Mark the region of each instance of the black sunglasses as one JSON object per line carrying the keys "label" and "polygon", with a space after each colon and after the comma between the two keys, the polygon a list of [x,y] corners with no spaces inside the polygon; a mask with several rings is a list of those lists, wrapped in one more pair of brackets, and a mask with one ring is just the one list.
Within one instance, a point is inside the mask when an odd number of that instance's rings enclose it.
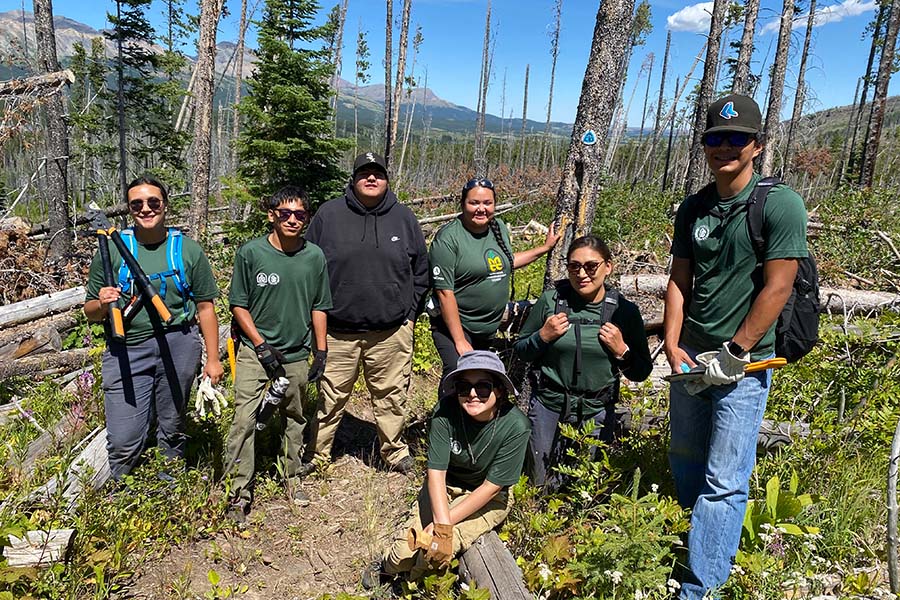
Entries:
{"label": "black sunglasses", "polygon": [[145,204],[153,212],[159,211],[163,204],[161,199],[151,197],[145,200],[141,199],[137,199],[129,201],[128,204],[131,211],[135,213],[140,212],[143,208]]}
{"label": "black sunglasses", "polygon": [[308,212],[304,210],[295,210],[279,208],[280,209],[272,209],[276,214],[278,220],[283,222],[289,220],[292,215],[300,222],[305,222],[308,218]]}
{"label": "black sunglasses", "polygon": [[585,263],[581,263],[576,261],[570,261],[566,263],[566,267],[569,273],[576,276],[582,268],[585,272],[589,277],[593,277],[604,262],[590,261]]}
{"label": "black sunglasses", "polygon": [[756,138],[756,134],[741,132],[715,132],[706,134],[702,137],[702,142],[705,146],[712,147],[719,147],[727,140],[730,146],[735,147],[743,148]]}
{"label": "black sunglasses", "polygon": [[475,187],[483,187],[489,189],[494,190],[494,185],[492,181],[486,178],[474,178],[467,181],[463,187],[462,193],[464,194]]}
{"label": "black sunglasses", "polygon": [[492,381],[486,380],[481,380],[473,383],[463,380],[459,380],[455,382],[455,388],[457,395],[467,397],[473,388],[475,391],[478,398],[483,399],[488,399],[493,391],[494,385]]}

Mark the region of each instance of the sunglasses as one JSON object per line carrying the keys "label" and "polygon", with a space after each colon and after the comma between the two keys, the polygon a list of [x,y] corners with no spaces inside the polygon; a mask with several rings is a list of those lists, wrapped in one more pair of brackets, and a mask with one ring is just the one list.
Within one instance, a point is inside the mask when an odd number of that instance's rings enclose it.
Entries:
{"label": "sunglasses", "polygon": [[302,223],[307,221],[309,215],[307,211],[303,210],[295,210],[279,208],[280,209],[272,209],[279,221],[284,222],[289,220],[292,215],[294,216],[296,220]]}
{"label": "sunglasses", "polygon": [[485,400],[489,398],[494,388],[493,382],[488,380],[481,380],[473,383],[463,380],[459,380],[455,382],[455,389],[458,396],[466,397],[470,395],[471,390],[474,389],[478,398]]}
{"label": "sunglasses", "polygon": [[145,204],[149,210],[156,212],[160,210],[163,204],[162,200],[157,198],[149,198],[145,200],[139,199],[132,200],[128,202],[131,212],[137,213],[141,211]]}
{"label": "sunglasses", "polygon": [[705,146],[712,147],[719,147],[727,140],[730,146],[743,148],[756,138],[756,134],[741,132],[716,132],[714,133],[709,133],[703,136],[702,142]]}
{"label": "sunglasses", "polygon": [[566,263],[566,267],[569,273],[573,275],[576,275],[583,269],[589,277],[593,277],[604,262],[590,261],[585,263],[581,263],[576,261],[570,261]]}
{"label": "sunglasses", "polygon": [[463,187],[463,194],[464,194],[475,187],[481,187],[489,189],[494,190],[494,185],[492,181],[486,178],[474,178],[467,181]]}

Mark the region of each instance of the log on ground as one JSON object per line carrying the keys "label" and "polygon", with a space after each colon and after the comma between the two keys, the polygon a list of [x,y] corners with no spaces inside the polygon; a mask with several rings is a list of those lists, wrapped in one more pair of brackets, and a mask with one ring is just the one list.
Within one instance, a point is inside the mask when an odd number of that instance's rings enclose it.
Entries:
{"label": "log on ground", "polygon": [[59,352],[62,348],[62,341],[57,329],[50,327],[44,327],[36,330],[30,335],[21,340],[9,343],[4,345],[0,345],[0,360],[15,360],[30,355],[49,352]]}
{"label": "log on ground", "polygon": [[489,590],[492,600],[530,600],[534,597],[525,586],[522,573],[513,556],[499,538],[495,531],[491,531],[479,537],[459,558],[459,574],[462,580],[470,584],[474,582],[478,588]]}
{"label": "log on ground", "polygon": [[14,342],[19,342],[33,335],[36,330],[46,328],[53,328],[61,335],[66,332],[77,324],[80,311],[76,309],[72,309],[67,312],[46,317],[30,320],[26,323],[0,330],[0,348]]}
{"label": "log on ground", "polygon": [[70,552],[75,533],[75,529],[56,529],[48,531],[28,531],[22,539],[13,535],[9,535],[10,545],[4,548],[4,555],[8,562],[7,567],[45,567],[57,562],[66,560]]}
{"label": "log on ground", "polygon": [[73,460],[64,476],[60,475],[55,476],[43,485],[33,491],[29,496],[32,501],[47,502],[56,495],[58,490],[62,489],[62,496],[66,501],[66,508],[68,512],[74,508],[83,490],[84,483],[94,490],[101,488],[111,477],[107,449],[107,430],[98,428],[83,440],[84,448],[77,457]]}
{"label": "log on ground", "polygon": [[62,352],[0,363],[0,380],[15,376],[23,376],[61,370],[70,371],[83,367],[88,362],[90,349],[84,348]]}
{"label": "log on ground", "polygon": [[69,310],[84,303],[86,295],[85,287],[79,286],[0,307],[0,328],[31,321],[37,318],[52,314]]}
{"label": "log on ground", "polygon": [[8,468],[16,468],[23,473],[30,473],[39,458],[52,448],[58,447],[60,442],[79,434],[84,428],[85,422],[82,408],[78,407],[62,417],[51,427],[31,442],[28,446],[25,455],[20,464],[18,464],[18,458],[12,454],[6,463]]}

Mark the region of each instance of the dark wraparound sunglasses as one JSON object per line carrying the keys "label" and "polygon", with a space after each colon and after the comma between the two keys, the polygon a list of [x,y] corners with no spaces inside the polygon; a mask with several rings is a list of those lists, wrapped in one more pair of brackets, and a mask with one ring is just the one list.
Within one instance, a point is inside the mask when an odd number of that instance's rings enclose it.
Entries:
{"label": "dark wraparound sunglasses", "polygon": [[145,204],[153,212],[159,211],[163,204],[162,200],[157,198],[149,198],[145,200],[141,199],[137,199],[129,201],[128,204],[131,211],[136,213],[141,211]]}
{"label": "dark wraparound sunglasses", "polygon": [[280,209],[273,209],[278,220],[283,222],[289,220],[292,215],[300,222],[305,222],[308,218],[308,212],[304,210],[295,210],[278,208]]}
{"label": "dark wraparound sunglasses", "polygon": [[479,399],[489,399],[494,387],[493,382],[486,380],[482,380],[472,383],[464,380],[460,380],[455,382],[455,389],[458,396],[463,396],[468,397],[473,387]]}
{"label": "dark wraparound sunglasses", "polygon": [[465,195],[467,192],[475,187],[483,187],[489,189],[494,190],[494,185],[492,181],[486,178],[474,178],[467,181],[463,187],[462,193]]}
{"label": "dark wraparound sunglasses", "polygon": [[566,263],[566,267],[569,273],[576,276],[582,268],[585,272],[589,277],[593,277],[604,262],[590,261],[585,263],[581,263],[576,261],[570,261]]}
{"label": "dark wraparound sunglasses", "polygon": [[717,132],[713,133],[709,133],[703,136],[702,143],[709,147],[719,147],[727,140],[730,146],[743,148],[756,138],[756,134],[741,132]]}

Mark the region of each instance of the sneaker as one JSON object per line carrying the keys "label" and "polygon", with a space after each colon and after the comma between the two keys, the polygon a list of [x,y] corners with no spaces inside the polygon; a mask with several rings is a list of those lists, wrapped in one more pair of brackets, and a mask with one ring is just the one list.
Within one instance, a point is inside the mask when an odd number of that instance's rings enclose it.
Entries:
{"label": "sneaker", "polygon": [[316,471],[317,467],[313,460],[308,462],[302,462],[295,476],[299,479],[305,478]]}
{"label": "sneaker", "polygon": [[294,489],[290,495],[291,499],[295,505],[302,507],[310,506],[310,497],[295,485]]}
{"label": "sneaker", "polygon": [[379,557],[371,560],[362,571],[361,580],[361,586],[366,590],[373,590],[381,584],[382,570],[382,561]]}
{"label": "sneaker", "polygon": [[403,474],[407,474],[412,472],[415,468],[415,461],[411,455],[407,455],[395,464],[390,467],[390,470]]}

